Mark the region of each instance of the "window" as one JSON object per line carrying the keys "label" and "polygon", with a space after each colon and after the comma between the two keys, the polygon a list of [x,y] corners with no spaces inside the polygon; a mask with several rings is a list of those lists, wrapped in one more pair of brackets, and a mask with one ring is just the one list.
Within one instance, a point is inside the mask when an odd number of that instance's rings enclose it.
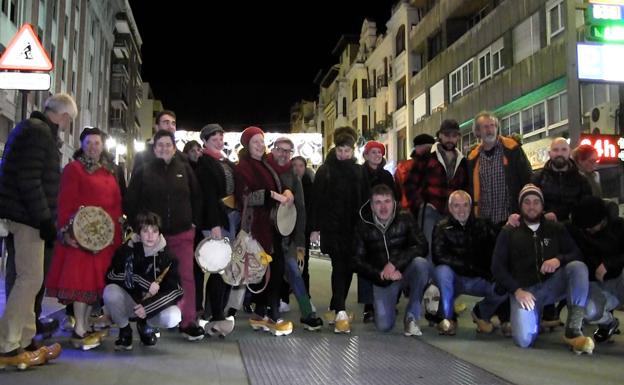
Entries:
{"label": "window", "polygon": [[429,61],[439,54],[442,50],[442,34],[439,30],[438,32],[428,38],[428,59]]}
{"label": "window", "polygon": [[69,17],[66,13],[64,21],[64,37],[67,38],[68,36],[69,23],[70,21]]}
{"label": "window", "polygon": [[362,132],[363,134],[368,133],[368,119],[367,115],[362,115]]}
{"label": "window", "polygon": [[497,51],[492,53],[492,70],[493,74],[495,74],[503,70],[504,66],[502,60],[503,49],[502,47]]}
{"label": "window", "polygon": [[395,44],[396,52],[395,56],[397,56],[405,50],[405,26],[402,24],[399,28],[395,37]]}
{"label": "window", "polygon": [[368,96],[368,92],[367,81],[366,79],[362,79],[361,81],[362,91],[362,96],[363,98],[367,98]]}
{"label": "window", "polygon": [[9,18],[11,22],[15,24],[17,20],[17,4],[16,0],[11,0],[10,5],[9,14]]}
{"label": "window", "polygon": [[345,118],[347,115],[347,98],[345,97],[343,97],[342,102],[342,114]]}
{"label": "window", "polygon": [[55,45],[53,44],[51,44],[50,53],[50,58],[53,63],[55,62]]}
{"label": "window", "polygon": [[547,32],[548,44],[550,44],[551,39],[557,35],[564,30],[563,15],[563,0],[552,0],[547,3],[546,7],[547,25]]}
{"label": "window", "polygon": [[426,115],[426,93],[423,92],[423,93],[416,98],[415,98],[413,102],[414,106],[414,122],[418,122],[420,119]]}
{"label": "window", "polygon": [[357,85],[357,79],[353,81],[352,86],[352,101],[354,101],[358,98]]}
{"label": "window", "polygon": [[62,81],[65,81],[66,77],[66,61],[67,60],[63,59],[62,64],[62,68],[61,77]]}
{"label": "window", "polygon": [[565,92],[555,96],[548,99],[547,106],[548,126],[567,120],[567,93]]}
{"label": "window", "polygon": [[488,49],[479,55],[478,59],[479,67],[479,82],[483,82],[491,77],[492,71],[491,54],[488,46]]}
{"label": "window", "polygon": [[76,72],[74,71],[72,71],[71,85],[72,93],[75,94],[76,92]]}
{"label": "window", "polygon": [[398,109],[406,105],[406,81],[405,77],[402,77],[396,84],[396,102],[397,100],[396,108]]}
{"label": "window", "polygon": [[456,98],[462,95],[471,88],[474,83],[473,74],[473,59],[471,59],[460,67],[449,75],[449,83],[450,97],[451,101]]}
{"label": "window", "polygon": [[445,102],[444,97],[444,79],[442,79],[430,88],[430,113],[439,108],[444,106]]}
{"label": "window", "polygon": [[8,15],[8,0],[2,0],[1,7],[1,11],[6,15]]}
{"label": "window", "polygon": [[535,12],[532,16],[525,20],[513,29],[513,44],[514,64],[518,63],[536,52],[540,49],[539,20],[539,14]]}

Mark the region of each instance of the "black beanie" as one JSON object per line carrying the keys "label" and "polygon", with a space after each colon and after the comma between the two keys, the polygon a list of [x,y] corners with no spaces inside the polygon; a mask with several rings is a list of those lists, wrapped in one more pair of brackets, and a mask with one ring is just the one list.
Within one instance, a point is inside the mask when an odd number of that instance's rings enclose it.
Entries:
{"label": "black beanie", "polygon": [[92,127],[86,126],[81,133],[79,138],[81,143],[87,135],[99,135],[102,139],[103,141],[105,135],[99,128],[95,127]]}
{"label": "black beanie", "polygon": [[413,145],[414,147],[419,145],[428,144],[433,144],[435,143],[435,139],[431,135],[427,134],[421,134],[414,137],[413,141]]}
{"label": "black beanie", "polygon": [[345,146],[354,147],[357,140],[357,135],[356,131],[352,128],[348,126],[343,126],[345,127],[340,127],[335,129],[334,134],[334,142],[335,146]]}
{"label": "black beanie", "polygon": [[572,211],[572,223],[577,227],[581,229],[587,229],[595,226],[608,216],[608,212],[604,201],[600,198],[593,196],[585,196]]}

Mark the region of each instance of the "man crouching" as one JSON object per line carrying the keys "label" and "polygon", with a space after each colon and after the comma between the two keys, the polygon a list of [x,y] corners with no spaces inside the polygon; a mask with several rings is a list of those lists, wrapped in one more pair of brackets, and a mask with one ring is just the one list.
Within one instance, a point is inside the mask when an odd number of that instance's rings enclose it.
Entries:
{"label": "man crouching", "polygon": [[393,329],[396,317],[395,309],[397,298],[402,288],[409,286],[410,294],[404,321],[404,335],[409,336],[420,336],[422,333],[417,323],[421,313],[420,308],[424,288],[429,279],[432,265],[424,258],[427,254],[427,246],[426,239],[413,218],[409,213],[396,214],[396,203],[393,192],[387,185],[377,185],[372,188],[370,201],[363,205],[360,210],[361,219],[356,230],[355,239],[355,269],[373,283],[375,322],[377,329],[385,332]]}
{"label": "man crouching", "polygon": [[564,340],[577,354],[593,352],[595,342],[589,337],[582,336],[582,323],[589,290],[588,273],[586,265],[580,261],[581,257],[580,251],[562,224],[544,219],[543,214],[544,201],[541,190],[533,184],[526,184],[519,193],[519,202],[522,220],[519,227],[505,227],[498,236],[493,256],[492,271],[497,282],[510,293],[510,309],[513,340],[519,346],[525,348],[533,344],[539,332],[540,313],[544,305],[567,299],[568,312]]}

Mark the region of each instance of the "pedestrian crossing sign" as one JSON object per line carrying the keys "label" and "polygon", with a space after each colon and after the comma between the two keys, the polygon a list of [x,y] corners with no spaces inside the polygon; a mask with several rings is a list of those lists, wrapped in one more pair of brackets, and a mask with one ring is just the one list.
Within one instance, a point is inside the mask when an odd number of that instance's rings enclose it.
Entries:
{"label": "pedestrian crossing sign", "polygon": [[42,71],[52,71],[53,65],[48,55],[30,24],[24,24],[10,42],[5,51],[0,58],[0,70]]}

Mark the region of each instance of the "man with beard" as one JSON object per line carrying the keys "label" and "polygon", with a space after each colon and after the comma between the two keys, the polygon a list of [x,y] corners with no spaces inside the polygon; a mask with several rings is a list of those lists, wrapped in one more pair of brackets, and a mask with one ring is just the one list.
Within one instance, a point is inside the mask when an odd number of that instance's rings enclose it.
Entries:
{"label": "man with beard", "polygon": [[545,220],[543,216],[544,199],[541,190],[533,184],[527,184],[520,191],[518,202],[521,214],[521,224],[517,227],[506,226],[498,236],[493,256],[492,271],[498,286],[510,294],[510,308],[513,340],[521,348],[531,347],[539,334],[540,311],[544,305],[552,304],[565,298],[568,303],[568,314],[565,329],[564,341],[578,354],[593,352],[595,342],[582,334],[582,325],[589,288],[587,265],[580,261],[581,253],[562,223]]}
{"label": "man with beard", "polygon": [[542,190],[544,197],[544,204],[545,218],[554,221],[565,221],[569,219],[571,211],[578,202],[584,197],[592,194],[591,187],[585,177],[579,173],[577,166],[570,158],[570,147],[565,138],[560,137],[555,139],[551,142],[549,154],[550,159],[546,163],[543,169],[533,175],[532,182]]}
{"label": "man with beard", "polygon": [[423,291],[431,273],[431,265],[424,257],[428,248],[424,238],[410,213],[397,214],[394,193],[386,184],[378,184],[371,189],[371,199],[360,208],[360,219],[355,234],[355,250],[354,263],[356,270],[373,284],[375,323],[378,330],[385,332],[392,330],[396,319],[396,299],[402,288],[409,287],[410,293],[404,320],[404,335],[409,336],[420,336],[422,333],[417,323],[421,313],[420,308]]}
{"label": "man with beard", "polygon": [[[418,216],[413,212],[424,233],[431,250],[431,242],[433,229],[435,225],[447,211],[446,204],[450,193],[459,189],[466,189],[468,180],[466,160],[462,154],[456,147],[460,134],[459,124],[454,120],[448,119],[442,122],[438,134],[438,142],[432,145],[430,152],[414,165],[405,184],[408,199],[412,202],[414,208],[418,209]],[[428,258],[431,262],[431,251]]]}
{"label": "man with beard", "polygon": [[475,214],[480,217],[488,218],[495,224],[505,223],[511,213],[518,212],[518,206],[515,199],[524,185],[531,180],[531,168],[528,160],[520,145],[516,140],[498,135],[499,125],[498,119],[491,112],[481,112],[475,117],[473,125],[473,133],[482,140],[468,155],[469,181],[469,191],[473,198]]}

